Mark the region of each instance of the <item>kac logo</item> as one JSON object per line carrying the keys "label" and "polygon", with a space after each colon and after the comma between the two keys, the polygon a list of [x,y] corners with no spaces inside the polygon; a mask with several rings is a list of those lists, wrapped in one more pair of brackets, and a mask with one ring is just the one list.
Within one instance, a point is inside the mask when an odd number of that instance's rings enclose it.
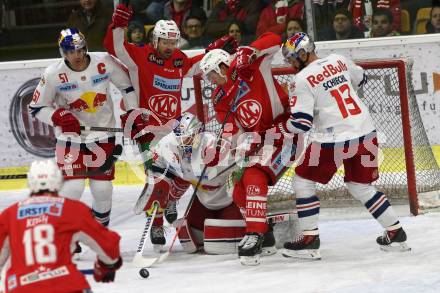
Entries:
{"label": "kac logo", "polygon": [[151,97],[150,98],[148,102],[149,102],[149,107],[151,111],[159,116],[164,118],[169,119],[175,118],[177,113],[178,107],[178,101],[176,97],[171,95],[163,94],[158,94],[160,95],[155,95]]}
{"label": "kac logo", "polygon": [[249,100],[241,102],[238,106],[236,112],[238,117],[238,119],[243,126],[249,128],[255,126],[260,119],[262,114],[262,107],[260,103],[258,101],[254,100]]}

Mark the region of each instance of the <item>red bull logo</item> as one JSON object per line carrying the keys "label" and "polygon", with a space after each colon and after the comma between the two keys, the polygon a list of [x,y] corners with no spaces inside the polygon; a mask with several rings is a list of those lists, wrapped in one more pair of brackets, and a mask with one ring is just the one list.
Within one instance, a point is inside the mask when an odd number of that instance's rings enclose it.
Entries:
{"label": "red bull logo", "polygon": [[69,104],[71,110],[77,111],[79,112],[84,111],[90,113],[95,113],[98,109],[104,105],[107,100],[107,98],[106,94],[91,92],[86,92],[82,94],[80,98]]}

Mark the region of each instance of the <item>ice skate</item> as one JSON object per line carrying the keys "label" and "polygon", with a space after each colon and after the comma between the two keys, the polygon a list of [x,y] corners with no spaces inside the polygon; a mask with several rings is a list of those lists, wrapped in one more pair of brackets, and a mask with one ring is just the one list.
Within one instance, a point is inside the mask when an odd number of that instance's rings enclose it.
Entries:
{"label": "ice skate", "polygon": [[264,239],[262,245],[262,252],[261,256],[268,256],[276,254],[277,250],[276,246],[275,245],[276,243],[272,228],[270,228],[270,230],[264,234]]}
{"label": "ice skate", "polygon": [[167,222],[171,224],[176,221],[178,215],[177,210],[177,201],[169,201],[164,212],[165,220],[166,218]]}
{"label": "ice skate", "polygon": [[166,240],[164,234],[164,228],[161,226],[152,226],[151,229],[150,235],[151,243],[153,244],[153,248],[156,253],[158,253],[162,252],[163,248],[164,244],[165,246]]}
{"label": "ice skate", "polygon": [[251,266],[255,266],[260,264],[260,256],[262,252],[263,234],[255,233],[247,233],[239,244],[238,251],[239,258],[242,265]]}
{"label": "ice skate", "polygon": [[394,251],[398,251],[403,252],[412,250],[411,249],[406,243],[406,241],[407,237],[405,231],[401,228],[400,228],[393,230],[384,232],[383,236],[379,236],[376,240],[379,245],[381,250],[389,252]]}
{"label": "ice skate", "polygon": [[284,248],[282,252],[283,256],[288,257],[304,259],[320,260],[321,256],[319,252],[320,242],[319,235],[302,235],[301,237],[292,242],[287,242],[284,244]]}

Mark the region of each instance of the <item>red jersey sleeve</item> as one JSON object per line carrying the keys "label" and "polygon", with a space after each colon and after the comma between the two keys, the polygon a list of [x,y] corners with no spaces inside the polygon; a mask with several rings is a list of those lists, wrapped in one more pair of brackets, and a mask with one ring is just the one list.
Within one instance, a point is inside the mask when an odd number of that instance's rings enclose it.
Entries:
{"label": "red jersey sleeve", "polygon": [[201,60],[204,56],[206,54],[202,54],[191,57],[189,57],[188,56],[187,61],[184,67],[184,76],[187,77],[191,77],[195,75],[200,74],[201,72],[199,65],[199,64]]}
{"label": "red jersey sleeve", "polygon": [[2,269],[6,261],[9,256],[9,250],[8,235],[7,216],[6,214],[9,209],[8,209],[0,213],[0,270]]}

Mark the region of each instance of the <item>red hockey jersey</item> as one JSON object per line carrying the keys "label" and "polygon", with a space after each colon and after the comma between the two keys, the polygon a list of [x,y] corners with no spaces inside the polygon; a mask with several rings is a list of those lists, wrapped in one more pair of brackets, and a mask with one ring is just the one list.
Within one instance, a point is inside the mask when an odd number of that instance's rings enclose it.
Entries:
{"label": "red hockey jersey", "polygon": [[[190,58],[179,49],[175,50],[170,59],[162,59],[152,45],[147,45],[140,47],[128,42],[124,40],[124,28],[114,28],[110,25],[105,38],[104,44],[110,54],[114,55],[122,61],[127,66],[134,89],[139,98],[139,106],[149,110],[164,124],[170,120],[178,117],[181,113],[181,91],[183,78],[192,76],[200,72],[198,62],[203,58],[203,54]],[[156,122],[154,125],[161,125]]]}
{"label": "red hockey jersey", "polygon": [[[6,265],[5,292],[21,293],[26,292],[72,292],[90,288],[86,278],[77,270],[76,265],[72,263],[72,253],[76,246],[76,241],[83,242],[95,251],[100,259],[105,263],[111,264],[116,262],[120,256],[119,247],[120,236],[104,227],[93,218],[89,207],[78,201],[60,197],[47,195],[49,196],[34,196],[13,205],[3,211],[0,215],[0,267]],[[6,261],[8,255],[10,260]]]}
{"label": "red hockey jersey", "polygon": [[274,54],[281,48],[281,37],[273,33],[269,32],[262,35],[255,41],[249,45],[258,50],[258,57],[250,67],[253,72],[251,81],[241,80],[238,76],[236,69],[236,59],[233,60],[229,68],[227,83],[223,86],[218,86],[213,93],[212,98],[218,121],[222,123],[235,100],[235,106],[227,122],[232,123],[233,127],[232,133],[235,134],[238,130],[242,130],[246,132],[263,132],[274,126],[275,121],[277,122],[288,119],[289,100],[287,91],[281,86],[272,74],[271,65]]}

